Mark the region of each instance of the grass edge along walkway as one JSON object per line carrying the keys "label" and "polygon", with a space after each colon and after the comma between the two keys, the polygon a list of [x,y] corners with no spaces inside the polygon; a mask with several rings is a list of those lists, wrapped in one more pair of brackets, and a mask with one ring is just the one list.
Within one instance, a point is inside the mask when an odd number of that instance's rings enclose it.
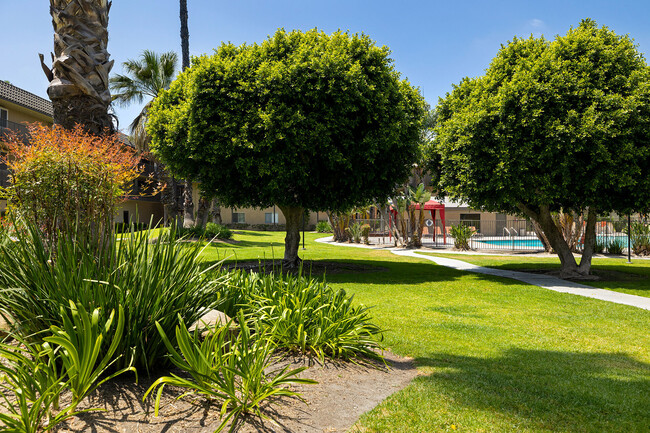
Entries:
{"label": "grass edge along walkway", "polygon": [[[439,265],[459,270],[513,279],[529,284],[558,292],[572,294],[635,307],[650,310],[650,298],[601,289],[565,280],[548,275],[490,268],[476,265],[459,260],[419,254],[417,250],[408,250],[400,248],[390,248],[391,252],[399,256],[405,256],[429,260]],[[378,249],[377,247],[355,244],[343,244],[332,241],[331,238],[320,238],[315,241],[318,242],[333,245],[354,247],[361,248]],[[380,247],[381,250],[387,247]]]}

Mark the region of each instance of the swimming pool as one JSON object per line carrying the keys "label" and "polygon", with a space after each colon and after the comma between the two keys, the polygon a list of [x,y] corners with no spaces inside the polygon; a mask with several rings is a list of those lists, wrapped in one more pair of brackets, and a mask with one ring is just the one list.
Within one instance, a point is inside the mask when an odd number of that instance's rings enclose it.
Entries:
{"label": "swimming pool", "polygon": [[487,247],[488,245],[493,246],[500,248],[506,248],[510,247],[519,248],[538,248],[543,249],[543,243],[538,239],[516,239],[494,240],[479,240],[473,239],[473,244],[482,244]]}
{"label": "swimming pool", "polygon": [[[527,249],[531,250],[544,248],[542,242],[536,238],[518,238],[514,237],[507,239],[480,239],[472,238],[471,245],[474,248],[481,248],[488,249],[492,248],[497,249]],[[615,239],[627,246],[627,235],[618,235],[616,236],[597,236],[599,241],[608,243]]]}

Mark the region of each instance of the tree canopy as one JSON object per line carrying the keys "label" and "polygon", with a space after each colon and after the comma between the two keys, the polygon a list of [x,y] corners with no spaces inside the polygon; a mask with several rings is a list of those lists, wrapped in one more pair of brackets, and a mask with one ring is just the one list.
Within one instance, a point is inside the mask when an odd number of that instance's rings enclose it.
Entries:
{"label": "tree canopy", "polygon": [[[419,142],[425,104],[420,94],[394,70],[388,47],[378,47],[368,36],[338,32],[328,35],[315,29],[307,32],[281,30],[260,44],[244,45],[222,44],[213,55],[195,58],[193,66],[181,74],[167,92],[163,92],[151,107],[148,129],[152,138],[152,149],[175,173],[197,180],[203,189],[216,195],[225,206],[264,207],[278,205],[287,220],[287,251],[290,235],[294,230],[292,216],[301,215],[304,209],[315,211],[346,210],[369,200],[385,198],[397,182],[407,177]],[[297,250],[289,254],[296,259],[299,237],[290,240]]]}
{"label": "tree canopy", "polygon": [[[648,209],[650,204],[650,73],[644,59],[628,36],[619,36],[606,27],[599,28],[594,21],[587,19],[574,29],[552,41],[543,38],[515,39],[502,47],[483,76],[471,79],[466,78],[441,100],[437,109],[435,148],[441,188],[453,198],[462,199],[473,207],[490,211],[524,214],[540,224],[555,251],[559,254],[566,272],[589,273],[595,233],[596,214]],[[579,268],[550,217],[550,212],[563,210],[588,211],[583,259]]]}

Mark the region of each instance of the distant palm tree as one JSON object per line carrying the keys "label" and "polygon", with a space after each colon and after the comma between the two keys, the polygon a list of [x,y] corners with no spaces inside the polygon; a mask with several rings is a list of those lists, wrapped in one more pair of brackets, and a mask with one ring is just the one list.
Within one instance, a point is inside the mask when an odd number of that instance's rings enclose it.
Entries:
{"label": "distant palm tree", "polygon": [[146,98],[150,99],[139,114],[130,125],[129,132],[133,138],[133,143],[140,152],[148,152],[148,146],[149,138],[146,133],[145,126],[148,119],[148,111],[153,100],[158,97],[161,91],[168,89],[176,74],[178,58],[176,52],[167,52],[160,55],[152,51],[145,50],[138,60],[128,60],[122,64],[127,75],[116,75],[110,78],[110,87],[113,92],[113,101],[123,107],[128,106],[133,103],[142,104]]}
{"label": "distant palm tree", "polygon": [[108,112],[111,100],[108,82],[108,76],[113,64],[107,49],[108,37],[108,18],[111,2],[107,0],[50,0],[50,12],[54,29],[54,50],[51,69],[45,65],[43,55],[39,54],[42,67],[49,80],[48,94],[53,103],[54,123],[69,129],[80,123],[87,132],[98,135],[113,130],[113,118]]}
{"label": "distant palm tree", "polygon": [[[110,87],[113,92],[113,99],[119,106],[127,106],[133,103],[142,104],[146,98],[150,99],[139,114],[130,125],[129,130],[134,145],[139,152],[147,154],[148,159],[154,158],[148,154],[150,139],[146,132],[145,126],[148,119],[148,111],[152,102],[163,90],[168,89],[174,78],[177,68],[177,54],[173,52],[167,52],[160,55],[152,51],[145,50],[138,60],[128,60],[122,64],[127,75],[116,75],[110,79]],[[177,202],[178,188],[178,183],[163,167],[157,174],[160,180],[168,186],[162,192],[162,201],[165,207],[168,218],[174,222],[180,210]]]}

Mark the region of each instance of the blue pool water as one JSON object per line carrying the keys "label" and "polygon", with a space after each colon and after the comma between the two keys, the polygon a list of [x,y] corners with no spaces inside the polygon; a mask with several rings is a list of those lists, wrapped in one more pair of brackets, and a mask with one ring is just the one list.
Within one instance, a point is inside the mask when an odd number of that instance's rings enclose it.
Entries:
{"label": "blue pool water", "polygon": [[[472,239],[472,246],[480,248],[482,247],[487,248],[490,246],[501,249],[501,248],[524,249],[543,249],[543,243],[538,239],[518,239],[493,240],[488,239],[484,240]],[[611,240],[615,239],[627,246],[627,236],[608,236],[607,239]],[[605,241],[605,236],[598,236],[599,241]]]}
{"label": "blue pool water", "polygon": [[473,240],[474,243],[480,244],[491,245],[497,247],[505,247],[526,248],[543,248],[543,245],[541,241],[537,239],[516,239],[512,240]]}

